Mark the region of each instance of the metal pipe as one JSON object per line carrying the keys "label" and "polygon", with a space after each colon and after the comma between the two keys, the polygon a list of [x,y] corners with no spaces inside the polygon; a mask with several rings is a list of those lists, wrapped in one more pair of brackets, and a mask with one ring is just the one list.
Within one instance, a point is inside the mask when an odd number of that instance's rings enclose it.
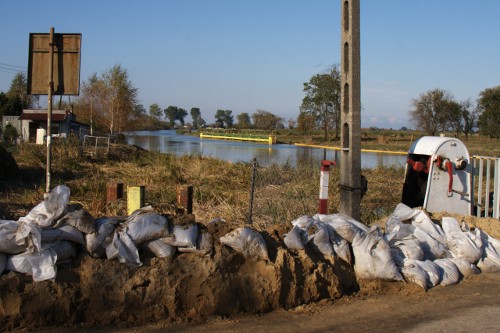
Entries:
{"label": "metal pipe", "polygon": [[46,185],[45,196],[50,192],[51,176],[51,162],[52,158],[51,153],[51,134],[52,116],[53,82],[53,70],[54,48],[54,28],[52,27],[50,28],[49,47],[49,63],[48,86],[48,99],[47,122],[47,127],[46,138],[47,148],[46,171]]}

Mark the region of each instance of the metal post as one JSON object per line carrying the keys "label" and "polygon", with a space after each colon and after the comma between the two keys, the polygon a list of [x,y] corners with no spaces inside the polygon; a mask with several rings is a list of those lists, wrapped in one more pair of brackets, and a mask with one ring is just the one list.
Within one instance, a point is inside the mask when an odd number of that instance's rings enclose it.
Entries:
{"label": "metal post", "polygon": [[192,214],[193,210],[193,186],[189,185],[187,186],[183,186],[176,189],[177,198],[178,212],[186,213],[188,214]]}
{"label": "metal post", "polygon": [[341,57],[341,145],[342,149],[340,163],[340,204],[339,211],[356,219],[360,219],[361,187],[361,123],[360,82],[360,0],[341,0]]}
{"label": "metal post", "polygon": [[255,158],[253,158],[252,165],[253,165],[252,174],[251,184],[250,195],[249,205],[248,222],[250,225],[252,222],[253,206],[253,202],[255,183],[256,171],[257,163],[257,159]]}
{"label": "metal post", "polygon": [[321,163],[320,180],[319,204],[318,211],[319,214],[328,214],[328,205],[327,203],[328,195],[329,179],[330,165],[335,165],[334,161],[323,160]]}
{"label": "metal post", "polygon": [[49,51],[49,64],[48,87],[48,99],[47,122],[47,129],[46,138],[47,148],[46,171],[46,188],[45,193],[47,196],[50,191],[51,175],[51,158],[52,160],[51,151],[51,132],[52,116],[53,82],[53,69],[54,47],[54,28],[52,27],[50,28]]}

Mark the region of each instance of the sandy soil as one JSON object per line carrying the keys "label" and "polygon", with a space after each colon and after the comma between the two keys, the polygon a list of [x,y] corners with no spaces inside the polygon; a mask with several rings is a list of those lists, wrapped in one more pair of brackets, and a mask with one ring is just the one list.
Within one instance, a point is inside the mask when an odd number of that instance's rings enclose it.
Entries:
{"label": "sandy soil", "polygon": [[[485,311],[496,311],[497,315],[491,317],[496,327],[500,305],[500,274],[482,274],[455,286],[434,288],[427,292],[413,284],[357,280],[351,266],[339,259],[333,260],[325,259],[313,251],[293,252],[285,249],[281,236],[289,230],[289,224],[270,228],[262,232],[269,250],[269,261],[248,259],[216,241],[211,257],[202,257],[188,253],[177,254],[173,259],[159,259],[143,253],[144,266],[133,269],[115,261],[91,258],[83,253],[69,265],[59,267],[56,282],[45,281],[34,284],[29,276],[12,272],[0,276],[0,325],[3,331],[111,331],[125,331],[132,326],[140,326],[131,331],[145,332],[215,330],[226,332],[238,331],[247,332],[263,329],[273,332],[287,328],[289,332],[339,330],[353,332],[369,328],[373,331],[382,330],[411,329],[419,325],[424,318],[435,320],[474,312],[473,321]],[[207,229],[216,239],[237,227],[228,223],[217,223]],[[480,320],[483,328],[487,320]],[[489,223],[500,223],[495,219]],[[491,233],[497,239],[500,235]],[[272,312],[264,316],[258,314]]]}

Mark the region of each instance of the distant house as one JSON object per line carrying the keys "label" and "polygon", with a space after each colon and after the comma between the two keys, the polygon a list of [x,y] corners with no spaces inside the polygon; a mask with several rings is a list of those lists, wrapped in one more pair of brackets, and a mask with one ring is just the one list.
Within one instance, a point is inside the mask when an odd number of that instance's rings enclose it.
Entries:
{"label": "distant house", "polygon": [[[4,116],[3,122],[8,121],[10,124],[18,129],[18,133],[24,142],[34,142],[39,128],[47,129],[47,110],[24,110],[20,117],[14,117],[10,116],[7,120]],[[89,125],[77,122],[76,117],[70,110],[53,110],[51,120],[51,134],[56,137],[68,137],[71,133],[79,137],[80,137],[82,132],[88,133],[89,129]]]}

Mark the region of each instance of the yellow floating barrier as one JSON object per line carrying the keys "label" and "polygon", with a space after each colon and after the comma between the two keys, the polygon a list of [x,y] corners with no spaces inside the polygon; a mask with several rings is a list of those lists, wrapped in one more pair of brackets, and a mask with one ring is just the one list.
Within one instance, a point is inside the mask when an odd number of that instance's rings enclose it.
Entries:
{"label": "yellow floating barrier", "polygon": [[267,136],[265,137],[239,136],[223,135],[225,134],[217,135],[200,133],[200,137],[201,139],[206,138],[217,139],[230,140],[247,141],[260,142],[264,142],[270,144],[276,144],[276,136],[272,135]]}
{"label": "yellow floating barrier", "polygon": [[[370,149],[361,149],[361,152],[378,153],[390,154],[403,155],[407,155],[408,153],[409,152],[397,151],[389,151]],[[297,146],[316,148],[319,148],[337,150],[342,150],[342,148],[341,147],[327,146],[321,145],[317,145],[298,143],[293,144]]]}

